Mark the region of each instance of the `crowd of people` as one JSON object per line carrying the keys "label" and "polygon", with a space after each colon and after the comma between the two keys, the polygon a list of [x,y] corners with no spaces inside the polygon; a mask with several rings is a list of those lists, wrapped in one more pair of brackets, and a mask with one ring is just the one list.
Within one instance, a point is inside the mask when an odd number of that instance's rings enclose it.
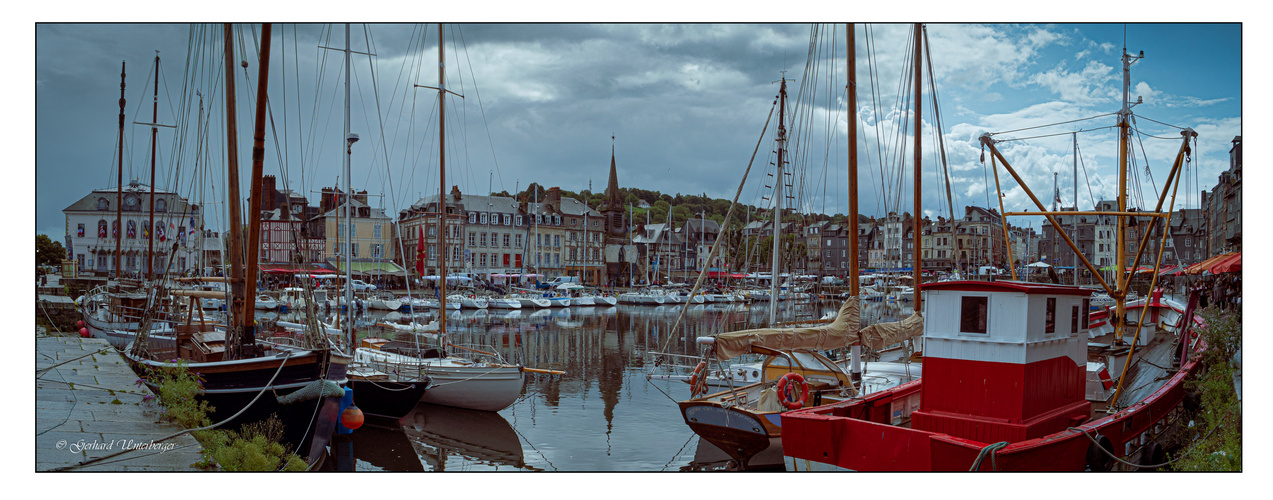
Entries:
{"label": "crowd of people", "polygon": [[1200,292],[1199,308],[1203,308],[1213,305],[1224,311],[1236,310],[1240,309],[1242,292],[1241,279],[1241,273],[1231,273],[1211,276],[1193,283],[1189,290]]}

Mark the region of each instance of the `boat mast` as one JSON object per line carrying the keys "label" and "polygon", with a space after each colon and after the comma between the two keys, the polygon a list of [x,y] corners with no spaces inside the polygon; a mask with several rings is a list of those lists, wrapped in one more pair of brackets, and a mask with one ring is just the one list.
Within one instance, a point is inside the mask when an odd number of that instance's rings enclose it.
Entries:
{"label": "boat mast", "polygon": [[[847,116],[848,134],[848,212],[850,233],[849,252],[851,259],[849,263],[849,294],[855,301],[859,294],[859,242],[858,237],[857,148],[856,142],[857,128],[856,76],[855,65],[855,24],[849,23],[846,27],[846,39],[848,60],[846,77],[847,83],[848,112]],[[860,344],[853,347],[856,353],[860,351]]]}
{"label": "boat mast", "polygon": [[771,261],[771,283],[769,315],[769,325],[776,324],[776,316],[779,288],[781,223],[782,203],[785,193],[783,189],[785,182],[784,178],[785,144],[786,135],[785,122],[786,83],[785,75],[781,78],[780,91],[779,120],[777,132],[777,140],[778,144],[777,153],[775,191],[774,199],[775,204],[773,234],[773,253]]}
{"label": "boat mast", "polygon": [[921,62],[922,54],[921,49],[923,37],[923,24],[915,23],[914,79],[915,105],[914,164],[914,205],[915,213],[913,219],[913,263],[914,287],[912,291],[914,308],[914,312],[920,312],[922,304],[920,289],[922,272],[921,271],[921,239],[922,219],[921,211],[922,207],[921,186],[921,137],[922,113],[921,99],[922,81]]}
{"label": "boat mast", "polygon": [[[1118,157],[1119,161],[1118,198],[1119,212],[1127,213],[1127,171],[1131,106],[1129,102],[1130,90],[1130,66],[1135,60],[1143,57],[1143,50],[1137,58],[1130,56],[1124,46],[1122,60],[1123,87],[1122,106],[1118,113],[1119,147]],[[1126,218],[1121,216],[1117,218],[1116,245],[1117,294],[1113,294],[1116,302],[1115,338],[1121,343],[1125,329],[1124,322],[1126,315],[1126,296],[1130,282],[1130,274],[1123,269],[1126,264],[1126,249],[1125,244]]]}
{"label": "boat mast", "polygon": [[258,276],[260,247],[261,180],[263,171],[265,125],[268,96],[268,74],[270,59],[272,24],[264,23],[262,27],[261,46],[258,65],[258,78],[252,156],[252,167],[250,181],[250,194],[247,213],[248,219],[248,233],[244,291],[243,330],[242,345],[247,349],[239,354],[253,355],[255,348],[255,293]]}
{"label": "boat mast", "polygon": [[122,215],[123,153],[125,110],[126,99],[125,94],[126,61],[122,61],[121,66],[121,77],[118,121],[119,120],[118,160],[117,195],[117,216],[112,234],[116,244],[114,264],[114,269],[117,282],[122,278],[121,262],[122,250],[121,246],[122,238]]}
{"label": "boat mast", "polygon": [[344,73],[345,77],[344,86],[344,105],[343,132],[347,149],[343,159],[343,176],[345,181],[344,228],[345,237],[341,241],[345,264],[344,296],[346,305],[346,317],[345,328],[351,351],[356,348],[356,341],[352,318],[354,307],[352,289],[352,218],[351,214],[353,191],[352,191],[350,158],[351,154],[351,147],[356,138],[350,131],[350,48],[351,44],[350,33],[350,26],[347,22],[345,26]]}
{"label": "boat mast", "polygon": [[[236,332],[243,324],[242,319],[245,289],[244,284],[242,219],[238,202],[239,198],[240,184],[238,172],[236,96],[235,78],[232,69],[235,68],[232,24],[223,24],[224,42],[225,92],[226,96],[227,158],[227,203],[230,225],[228,243],[229,249],[231,303],[227,306],[234,322],[230,331],[231,340],[237,337]],[[229,359],[233,359],[238,350],[231,341],[226,354]],[[252,309],[254,304],[246,307]]]}
{"label": "boat mast", "polygon": [[[849,233],[850,237],[849,252],[851,259],[849,265],[849,300],[859,301],[859,241],[858,237],[857,154],[856,138],[857,134],[857,122],[855,36],[855,24],[849,22],[846,26],[846,50],[848,61],[846,69],[847,106],[848,112],[846,116],[848,127],[848,187]],[[854,342],[850,349],[850,379],[855,382],[861,381],[862,342]],[[861,325],[849,325],[855,329]]]}
{"label": "boat mast", "polygon": [[438,86],[439,104],[439,146],[440,162],[439,166],[440,178],[440,192],[438,209],[439,222],[438,246],[440,264],[439,295],[440,310],[439,319],[440,330],[444,344],[446,337],[446,287],[447,277],[446,273],[445,238],[446,221],[445,156],[445,92],[444,69],[443,32],[441,23],[438,23],[438,38],[439,82]]}
{"label": "boat mast", "polygon": [[153,106],[151,127],[152,131],[151,150],[149,212],[149,226],[147,265],[147,280],[153,280],[154,242],[157,230],[154,221],[156,149],[157,135],[157,119],[159,71],[160,58],[156,49],[155,64],[155,85],[153,97]]}

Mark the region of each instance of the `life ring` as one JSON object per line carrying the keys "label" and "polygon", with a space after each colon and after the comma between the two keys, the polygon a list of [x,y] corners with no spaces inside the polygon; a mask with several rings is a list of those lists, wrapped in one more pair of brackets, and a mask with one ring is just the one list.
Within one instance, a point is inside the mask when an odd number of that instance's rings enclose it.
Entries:
{"label": "life ring", "polygon": [[694,369],[690,377],[689,382],[691,389],[691,398],[696,397],[707,392],[706,387],[706,379],[707,361],[701,361]]}
{"label": "life ring", "polygon": [[1109,452],[1112,448],[1112,443],[1109,438],[1097,433],[1094,437],[1095,442],[1090,445],[1086,453],[1086,463],[1091,471],[1102,472],[1106,472],[1112,470],[1115,464],[1115,459]]}
{"label": "life ring", "polygon": [[[804,377],[798,373],[792,372],[788,372],[779,379],[776,388],[779,395],[782,406],[790,410],[795,410],[803,407],[805,402],[808,398],[808,386],[805,382]],[[793,394],[787,389],[795,389],[798,385],[799,399],[793,401]]]}

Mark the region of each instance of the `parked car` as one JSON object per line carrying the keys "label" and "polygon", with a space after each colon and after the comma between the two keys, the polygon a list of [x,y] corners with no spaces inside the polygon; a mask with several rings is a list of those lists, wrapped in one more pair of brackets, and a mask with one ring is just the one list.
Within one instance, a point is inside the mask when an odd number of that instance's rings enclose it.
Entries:
{"label": "parked car", "polygon": [[351,280],[351,286],[354,291],[362,292],[369,291],[374,291],[378,288],[374,285],[366,283],[360,280]]}

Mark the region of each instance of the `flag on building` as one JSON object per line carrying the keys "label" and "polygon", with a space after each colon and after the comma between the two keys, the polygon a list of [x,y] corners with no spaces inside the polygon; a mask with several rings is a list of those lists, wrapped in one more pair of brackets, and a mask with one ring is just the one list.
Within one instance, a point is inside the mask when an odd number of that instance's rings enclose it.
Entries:
{"label": "flag on building", "polygon": [[418,242],[416,256],[416,270],[419,275],[424,275],[424,262],[425,250],[424,229],[421,225],[418,237]]}

